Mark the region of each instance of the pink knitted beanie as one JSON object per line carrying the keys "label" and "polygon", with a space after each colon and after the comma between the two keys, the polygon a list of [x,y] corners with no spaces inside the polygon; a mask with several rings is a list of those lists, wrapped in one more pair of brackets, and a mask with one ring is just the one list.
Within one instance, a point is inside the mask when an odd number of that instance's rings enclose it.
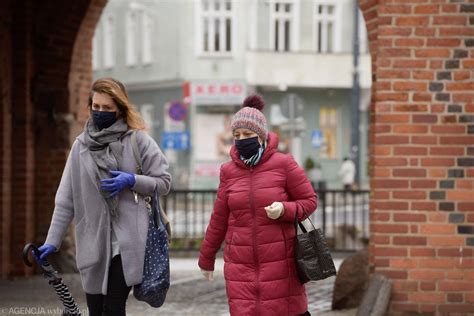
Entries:
{"label": "pink knitted beanie", "polygon": [[262,111],[265,105],[263,98],[259,95],[251,95],[246,98],[243,103],[242,107],[233,117],[231,125],[233,131],[239,128],[245,128],[254,131],[262,140],[266,140],[268,136],[267,124],[266,119]]}

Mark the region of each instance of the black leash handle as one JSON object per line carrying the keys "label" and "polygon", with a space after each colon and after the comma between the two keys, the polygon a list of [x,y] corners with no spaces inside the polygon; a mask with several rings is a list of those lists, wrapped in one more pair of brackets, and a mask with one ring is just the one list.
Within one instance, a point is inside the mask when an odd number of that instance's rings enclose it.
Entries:
{"label": "black leash handle", "polygon": [[23,261],[27,266],[32,267],[32,263],[29,260],[28,256],[31,251],[32,250],[36,256],[39,256],[41,253],[36,245],[32,243],[29,243],[25,245],[23,249],[22,256]]}

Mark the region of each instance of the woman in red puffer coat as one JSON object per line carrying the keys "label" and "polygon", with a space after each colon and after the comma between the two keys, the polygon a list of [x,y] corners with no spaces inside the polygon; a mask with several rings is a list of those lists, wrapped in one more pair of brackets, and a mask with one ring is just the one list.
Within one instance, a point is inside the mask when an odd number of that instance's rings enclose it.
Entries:
{"label": "woman in red puffer coat", "polygon": [[278,140],[276,135],[267,131],[265,117],[262,112],[264,101],[259,95],[249,96],[244,102],[243,108],[234,115],[232,125],[235,143],[231,150],[231,161],[222,165],[220,173],[220,182],[213,212],[200,252],[199,266],[207,280],[212,280],[216,254],[225,239],[224,258],[224,274],[226,282],[226,288],[231,315],[259,315],[263,316],[288,315],[310,315],[307,311],[307,299],[305,289],[298,279],[294,256],[295,230],[295,216],[302,220],[304,216],[303,209],[309,214],[315,210],[317,205],[316,195],[302,168],[298,166],[292,156],[277,152]]}

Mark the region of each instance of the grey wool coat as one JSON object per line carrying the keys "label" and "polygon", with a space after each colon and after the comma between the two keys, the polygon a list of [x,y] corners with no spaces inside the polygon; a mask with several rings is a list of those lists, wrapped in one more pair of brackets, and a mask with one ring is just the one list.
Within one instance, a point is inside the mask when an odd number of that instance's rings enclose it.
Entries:
{"label": "grey wool coat", "polygon": [[[53,215],[46,242],[59,248],[69,225],[74,218],[75,225],[76,249],[76,263],[81,276],[84,292],[91,294],[107,294],[108,274],[112,253],[111,248],[111,236],[112,226],[118,240],[125,280],[129,287],[141,283],[142,279],[148,224],[148,214],[143,195],[151,194],[156,188],[161,196],[167,194],[170,188],[171,176],[167,171],[168,163],[166,158],[154,140],[144,132],[137,132],[137,142],[142,160],[143,175],[136,175],[135,187],[123,189],[119,194],[117,217],[112,217],[104,201],[99,192],[99,183],[96,182],[94,173],[95,163],[88,149],[85,145],[84,134],[79,135],[72,146],[56,195]],[[130,130],[122,136],[121,141],[123,145],[123,158],[118,170],[127,172],[136,173],[136,161],[133,154],[130,137],[132,131]],[[132,190],[139,194],[137,201]]]}

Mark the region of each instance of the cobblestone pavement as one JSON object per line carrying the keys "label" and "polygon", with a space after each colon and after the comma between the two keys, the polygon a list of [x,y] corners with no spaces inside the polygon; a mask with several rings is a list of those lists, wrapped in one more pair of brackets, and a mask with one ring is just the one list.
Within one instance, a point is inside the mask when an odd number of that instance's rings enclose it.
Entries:
{"label": "cobblestone pavement", "polygon": [[[205,281],[197,268],[196,259],[171,259],[171,277],[172,283],[168,293],[166,303],[159,309],[150,308],[147,304],[136,301],[132,294],[127,303],[127,315],[133,316],[152,315],[229,315],[222,268],[222,260],[217,261],[214,282]],[[61,305],[54,291],[40,275],[11,281],[0,281],[0,315],[60,315]],[[323,312],[330,310],[334,277],[318,282],[312,282],[307,285],[307,291],[309,303],[309,311],[314,315],[334,315]],[[67,274],[62,277],[82,310],[83,315],[87,315],[85,296],[82,291],[79,275],[75,274]],[[351,313],[346,315],[356,315]]]}

